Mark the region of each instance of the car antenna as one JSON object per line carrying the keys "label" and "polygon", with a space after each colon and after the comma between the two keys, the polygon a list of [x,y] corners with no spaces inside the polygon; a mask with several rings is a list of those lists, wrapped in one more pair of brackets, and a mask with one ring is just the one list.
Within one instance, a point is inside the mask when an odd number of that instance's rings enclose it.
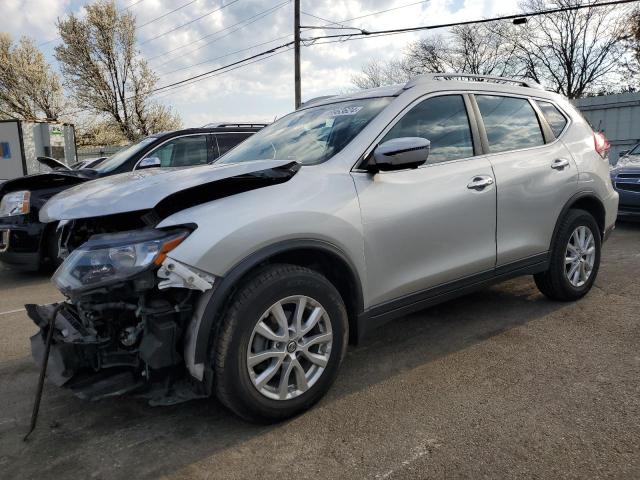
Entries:
{"label": "car antenna", "polygon": [[30,423],[30,429],[24,437],[22,441],[26,442],[31,433],[34,431],[37,423],[38,414],[44,386],[44,380],[46,373],[51,343],[55,326],[55,320],[59,311],[63,308],[63,304],[59,304],[53,311],[49,323],[49,329],[47,336],[44,355],[41,367],[41,369]]}

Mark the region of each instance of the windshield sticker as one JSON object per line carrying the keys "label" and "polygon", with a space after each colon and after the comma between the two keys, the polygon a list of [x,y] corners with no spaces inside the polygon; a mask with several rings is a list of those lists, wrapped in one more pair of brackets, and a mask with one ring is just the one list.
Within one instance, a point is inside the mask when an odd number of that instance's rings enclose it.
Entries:
{"label": "windshield sticker", "polygon": [[363,106],[347,106],[345,107],[338,108],[328,111],[327,113],[329,117],[344,116],[349,116],[356,115],[361,109],[362,111]]}

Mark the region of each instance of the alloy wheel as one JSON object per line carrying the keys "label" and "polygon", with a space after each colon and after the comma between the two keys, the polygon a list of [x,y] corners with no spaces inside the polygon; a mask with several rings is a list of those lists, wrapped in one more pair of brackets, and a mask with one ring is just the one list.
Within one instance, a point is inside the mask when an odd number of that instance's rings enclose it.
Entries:
{"label": "alloy wheel", "polygon": [[591,275],[595,263],[596,249],[595,240],[592,231],[586,226],[582,225],[575,228],[569,239],[565,253],[565,275],[570,284],[575,287],[582,287],[587,281]]}
{"label": "alloy wheel", "polygon": [[307,296],[295,295],[279,300],[263,313],[254,327],[250,339],[247,351],[247,367],[250,378],[255,388],[266,397],[277,400],[288,400],[300,396],[315,384],[324,372],[329,360],[333,338],[330,319],[326,311],[319,302]]}

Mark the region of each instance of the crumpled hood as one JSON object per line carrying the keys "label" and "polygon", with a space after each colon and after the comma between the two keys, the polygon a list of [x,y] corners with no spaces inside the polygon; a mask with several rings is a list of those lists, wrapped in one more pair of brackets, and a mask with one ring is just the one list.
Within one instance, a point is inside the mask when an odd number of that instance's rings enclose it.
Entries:
{"label": "crumpled hood", "polygon": [[[259,160],[232,164],[208,165],[183,169],[173,169],[161,168],[142,170],[111,176],[88,182],[64,191],[50,199],[40,211],[40,222],[47,222],[97,217],[135,211],[152,210],[164,201],[169,204],[173,199],[185,202],[184,196],[193,191],[194,204],[219,198],[215,184],[227,179],[241,178],[248,176],[255,178],[262,177],[268,180],[278,169],[290,167],[294,163],[289,160]],[[210,198],[205,197],[210,192]]]}

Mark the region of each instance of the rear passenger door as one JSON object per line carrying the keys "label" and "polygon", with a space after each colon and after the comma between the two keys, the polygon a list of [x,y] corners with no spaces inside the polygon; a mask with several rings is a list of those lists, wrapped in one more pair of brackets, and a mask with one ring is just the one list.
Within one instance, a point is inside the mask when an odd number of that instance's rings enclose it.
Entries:
{"label": "rear passenger door", "polygon": [[556,221],[563,207],[574,193],[578,175],[576,166],[569,152],[562,142],[557,139],[567,125],[568,119],[551,103],[542,106],[547,110],[548,122],[540,107],[534,100],[522,97],[487,94],[475,94],[475,100],[482,120],[481,131],[489,153],[488,157],[494,170],[497,190],[497,267],[505,266],[514,262],[526,260],[535,263],[548,251]]}
{"label": "rear passenger door", "polygon": [[390,300],[409,305],[434,294],[432,287],[452,288],[450,282],[481,273],[491,273],[495,263],[495,238],[496,198],[491,165],[486,158],[476,156],[479,146],[467,109],[468,102],[462,94],[432,96],[407,108],[406,112],[376,143],[381,143],[398,137],[422,137],[431,141],[431,150],[426,164],[418,168],[375,173],[352,172],[358,195],[364,232],[364,250],[367,272],[367,287],[369,302],[383,309],[392,308]]}

